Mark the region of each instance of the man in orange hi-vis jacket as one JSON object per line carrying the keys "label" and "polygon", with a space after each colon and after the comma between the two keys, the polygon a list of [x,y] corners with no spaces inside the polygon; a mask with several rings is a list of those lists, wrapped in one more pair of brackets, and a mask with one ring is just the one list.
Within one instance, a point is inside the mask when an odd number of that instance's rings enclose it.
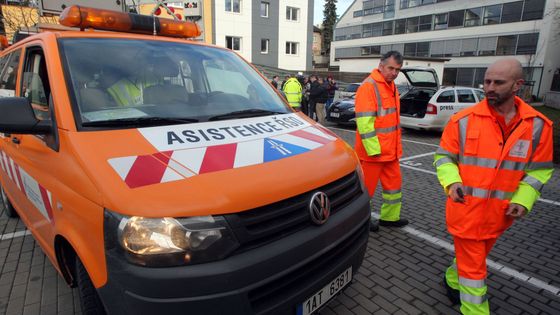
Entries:
{"label": "man in orange hi-vis jacket", "polygon": [[[355,103],[355,109],[357,129],[355,150],[360,160],[364,173],[365,183],[371,198],[374,194],[377,183],[381,180],[383,190],[382,195],[383,201],[380,212],[379,226],[400,227],[408,224],[408,220],[400,218],[401,202],[402,195],[401,190],[402,181],[399,163],[399,158],[402,154],[400,122],[400,97],[394,81],[402,67],[403,59],[402,55],[396,51],[389,51],[381,57],[379,65],[363,82],[356,94]],[[372,219],[370,231],[378,231],[378,222]]]}
{"label": "man in orange hi-vis jacket", "polygon": [[552,121],[515,96],[523,84],[521,63],[513,58],[505,58],[496,62],[487,69],[484,80],[485,99],[474,106],[464,110],[453,116],[444,131],[434,162],[439,180],[447,193],[446,218],[448,230],[453,236],[456,257],[446,272],[444,281],[450,301],[461,304],[462,314],[489,314],[489,306],[486,294],[486,257],[499,236],[517,219],[528,213],[539,196],[544,184],[550,179],[553,169]]}

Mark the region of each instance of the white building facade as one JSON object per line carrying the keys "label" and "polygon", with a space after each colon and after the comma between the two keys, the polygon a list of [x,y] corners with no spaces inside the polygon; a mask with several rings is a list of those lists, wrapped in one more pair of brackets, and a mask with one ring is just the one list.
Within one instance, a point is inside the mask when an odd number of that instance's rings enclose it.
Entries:
{"label": "white building facade", "polygon": [[312,68],[313,13],[313,0],[213,0],[212,17],[213,23],[213,42],[217,45],[227,47],[236,51],[250,62],[258,64],[290,70],[308,70]]}
{"label": "white building facade", "polygon": [[[521,0],[516,1],[492,0],[355,0],[340,19],[335,28],[334,40],[331,45],[331,65],[340,65],[342,71],[356,71],[360,65],[350,65],[353,60],[370,57],[374,58],[390,50],[397,50],[410,59],[447,59],[443,70],[442,83],[446,85],[455,85],[478,86],[482,84],[484,73],[488,65],[498,59],[508,56],[518,59],[523,64],[526,83],[522,93],[525,98],[542,97],[550,90],[554,74],[560,66],[560,0]],[[362,69],[355,72],[367,72],[372,69]]]}

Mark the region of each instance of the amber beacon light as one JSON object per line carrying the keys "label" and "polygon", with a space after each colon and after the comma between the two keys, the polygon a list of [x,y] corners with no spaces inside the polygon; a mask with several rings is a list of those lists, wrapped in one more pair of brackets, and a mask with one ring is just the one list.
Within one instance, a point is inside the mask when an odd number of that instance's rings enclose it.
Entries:
{"label": "amber beacon light", "polygon": [[192,22],[180,21],[130,13],[126,13],[92,8],[74,5],[66,8],[61,14],[59,20],[60,24],[70,27],[77,27],[82,30],[89,28],[111,31],[150,34],[165,36],[186,38],[199,36],[201,33],[196,23]]}

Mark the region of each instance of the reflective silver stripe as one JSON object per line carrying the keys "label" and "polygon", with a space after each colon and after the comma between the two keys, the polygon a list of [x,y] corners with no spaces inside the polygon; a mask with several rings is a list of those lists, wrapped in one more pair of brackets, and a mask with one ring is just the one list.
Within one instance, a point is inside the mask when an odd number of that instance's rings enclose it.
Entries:
{"label": "reflective silver stripe", "polygon": [[[534,117],[533,120],[533,125],[532,140],[533,142],[532,147],[533,151],[532,155],[534,153],[540,141],[541,136],[543,131],[544,121],[539,117]],[[528,159],[531,160],[531,159],[532,158]]]}
{"label": "reflective silver stripe", "polygon": [[371,112],[363,112],[355,113],[356,117],[356,118],[371,117],[377,117],[377,112],[373,111],[369,111]]}
{"label": "reflective silver stripe", "polygon": [[463,186],[465,194],[472,195],[473,197],[482,198],[494,198],[502,200],[509,200],[513,197],[513,192],[508,192],[497,190],[488,190],[480,188],[473,187],[467,186]]}
{"label": "reflective silver stripe", "polygon": [[[499,160],[493,159],[476,157],[472,156],[459,156],[459,160],[461,164],[466,165],[482,167],[491,168],[496,168]],[[512,170],[523,170],[526,164],[523,162],[512,161],[504,160],[500,165],[499,169]]]}
{"label": "reflective silver stripe", "polygon": [[376,82],[372,80],[373,81],[372,84],[374,88],[376,96],[378,111],[379,111],[381,107],[382,110],[382,101],[377,84]]}
{"label": "reflective silver stripe", "polygon": [[387,199],[383,198],[383,203],[386,204],[396,204],[401,203],[401,198],[396,199],[392,200]]}
{"label": "reflective silver stripe", "polygon": [[554,167],[553,163],[552,161],[548,161],[546,162],[530,162],[525,169],[528,170],[545,169],[549,169]]}
{"label": "reflective silver stripe", "polygon": [[388,114],[396,113],[396,108],[390,108],[386,109],[382,108],[378,108],[379,115],[380,117],[390,115]]}
{"label": "reflective silver stripe", "polygon": [[448,157],[444,157],[442,158],[441,158],[435,162],[435,166],[436,168],[446,163],[450,163],[454,164],[456,163],[452,158]]}
{"label": "reflective silver stripe", "polygon": [[364,83],[370,83],[374,84],[375,82],[372,78],[368,76],[363,82]]}
{"label": "reflective silver stripe", "polygon": [[436,154],[444,155],[448,156],[455,161],[457,161],[458,157],[458,154],[455,154],[448,151],[440,147],[439,147],[436,152]]}
{"label": "reflective silver stripe", "polygon": [[394,194],[401,193],[401,189],[396,189],[398,190],[383,190],[383,193],[386,194]]}
{"label": "reflective silver stripe", "polygon": [[459,120],[459,146],[460,155],[462,156],[464,152],[464,149],[466,141],[466,136],[469,116],[467,116]]}
{"label": "reflective silver stripe", "polygon": [[399,128],[396,126],[392,126],[394,127],[382,128],[377,128],[376,131],[381,134],[389,133],[397,130]]}
{"label": "reflective silver stripe", "polygon": [[472,288],[483,288],[486,286],[485,281],[484,279],[480,280],[476,280],[464,278],[459,276],[459,284],[462,285]]}
{"label": "reflective silver stripe", "polygon": [[474,304],[482,304],[487,301],[487,297],[486,295],[480,296],[476,296],[468,294],[469,293],[460,292],[460,297],[461,301],[463,301]]}
{"label": "reflective silver stripe", "polygon": [[525,167],[526,163],[522,162],[510,161],[502,161],[501,166],[500,164],[500,169],[511,170],[516,170],[514,171],[523,170]]}
{"label": "reflective silver stripe", "polygon": [[471,156],[460,156],[459,159],[460,163],[466,165],[485,167],[491,168],[495,168],[497,165],[498,161],[494,159],[482,158],[475,157]]}
{"label": "reflective silver stripe", "polygon": [[522,180],[522,182],[524,182],[528,184],[534,188],[536,190],[540,192],[544,186],[544,184],[537,179],[529,175],[525,175]]}
{"label": "reflective silver stripe", "polygon": [[364,140],[370,138],[372,138],[376,136],[376,132],[374,129],[374,131],[363,134],[360,134],[361,139]]}

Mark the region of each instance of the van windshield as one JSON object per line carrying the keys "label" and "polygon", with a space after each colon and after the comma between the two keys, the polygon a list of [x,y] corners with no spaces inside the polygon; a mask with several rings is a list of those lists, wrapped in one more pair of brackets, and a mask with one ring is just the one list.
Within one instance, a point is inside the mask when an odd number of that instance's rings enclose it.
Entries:
{"label": "van windshield", "polygon": [[214,120],[242,118],[291,112],[271,86],[248,64],[241,58],[232,52],[222,49],[200,45],[152,40],[111,39],[101,38],[65,38],[59,40],[65,65],[68,85],[74,97],[77,123],[84,127],[123,128],[151,125],[175,124]]}

